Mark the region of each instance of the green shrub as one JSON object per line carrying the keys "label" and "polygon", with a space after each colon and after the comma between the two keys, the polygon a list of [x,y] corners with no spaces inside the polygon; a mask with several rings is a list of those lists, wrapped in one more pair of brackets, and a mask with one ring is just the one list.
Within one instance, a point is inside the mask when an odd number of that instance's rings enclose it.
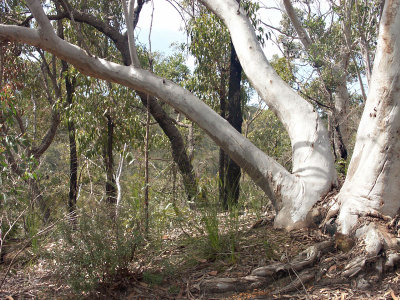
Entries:
{"label": "green shrub", "polygon": [[118,273],[125,273],[128,269],[128,264],[133,260],[136,248],[140,242],[140,236],[129,218],[124,217],[122,212],[117,220],[110,217],[110,213],[100,209],[89,212],[81,212],[78,219],[78,223],[74,228],[67,222],[60,226],[61,237],[57,246],[54,252],[54,257],[59,275],[64,278],[74,291],[78,293],[92,291],[101,285],[112,283],[114,279],[118,277]]}

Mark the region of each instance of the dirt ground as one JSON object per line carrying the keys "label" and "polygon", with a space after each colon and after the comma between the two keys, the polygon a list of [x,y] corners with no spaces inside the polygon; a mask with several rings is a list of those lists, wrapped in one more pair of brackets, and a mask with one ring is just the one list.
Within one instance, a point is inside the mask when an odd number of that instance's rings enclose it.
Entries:
{"label": "dirt ground", "polygon": [[99,287],[98,291],[88,294],[75,295],[61,279],[56,277],[51,262],[42,258],[19,261],[13,265],[5,279],[3,278],[9,266],[3,263],[0,267],[0,297],[7,300],[18,299],[342,299],[391,299],[396,300],[400,298],[400,270],[387,273],[383,278],[369,274],[369,282],[360,277],[353,279],[344,279],[337,276],[349,254],[337,250],[329,253],[322,257],[317,268],[326,266],[328,270],[318,282],[309,282],[288,293],[278,291],[297,278],[296,272],[292,273],[285,281],[278,280],[264,290],[256,290],[239,293],[217,294],[204,294],[200,287],[203,282],[218,277],[239,277],[248,275],[253,269],[278,261],[286,261],[311,245],[332,238],[323,234],[318,230],[302,230],[289,232],[273,229],[271,218],[266,218],[262,222],[254,215],[242,214],[237,234],[237,244],[234,250],[216,255],[208,255],[205,237],[200,235],[191,237],[180,231],[171,232],[162,236],[159,247],[145,247],[137,256],[129,272],[119,275],[113,284]]}

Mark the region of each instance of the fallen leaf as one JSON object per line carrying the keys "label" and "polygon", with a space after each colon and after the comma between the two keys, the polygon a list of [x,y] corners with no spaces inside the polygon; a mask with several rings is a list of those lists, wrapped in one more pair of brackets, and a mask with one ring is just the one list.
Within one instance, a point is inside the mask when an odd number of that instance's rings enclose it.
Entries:
{"label": "fallen leaf", "polygon": [[338,266],[334,265],[332,266],[328,269],[329,274],[330,273],[336,271],[337,267]]}
{"label": "fallen leaf", "polygon": [[212,276],[216,276],[218,273],[218,271],[210,271],[208,274]]}

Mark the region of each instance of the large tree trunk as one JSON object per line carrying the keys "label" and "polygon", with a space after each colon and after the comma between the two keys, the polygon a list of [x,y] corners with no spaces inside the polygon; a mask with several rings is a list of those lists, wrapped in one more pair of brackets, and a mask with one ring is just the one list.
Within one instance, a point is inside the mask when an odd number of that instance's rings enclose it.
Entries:
{"label": "large tree trunk", "polygon": [[[334,169],[333,158],[329,144],[329,139],[325,128],[317,113],[312,106],[292,90],[276,73],[267,61],[258,42],[251,24],[242,9],[238,9],[238,4],[233,0],[224,1],[220,0],[203,0],[202,2],[224,21],[230,32],[234,46],[244,71],[252,84],[271,110],[275,112],[287,130],[292,143],[293,161],[293,170],[291,175],[285,174],[280,170],[272,170],[268,167],[263,179],[274,184],[268,188],[262,186],[272,201],[278,213],[275,222],[275,226],[290,228],[306,225],[306,217],[312,206],[336,184],[336,173]],[[235,156],[231,155],[243,167],[245,166]],[[254,181],[259,184],[260,178]]]}
{"label": "large tree trunk", "polygon": [[399,1],[386,1],[381,22],[377,48],[367,101],[358,130],[355,148],[349,167],[345,182],[338,196],[340,211],[338,218],[339,228],[342,233],[347,234],[356,226],[359,218],[368,214],[380,214],[392,216],[399,212],[400,204],[399,197],[400,167],[400,79],[399,75],[400,57],[400,26]]}
{"label": "large tree trunk", "polygon": [[[346,17],[343,21],[345,23],[343,27],[345,31],[343,34],[343,41],[345,46],[343,46],[340,55],[340,61],[338,65],[331,65],[331,62],[322,60],[315,61],[316,64],[330,69],[337,81],[336,92],[334,96],[334,107],[332,111],[332,136],[331,140],[333,151],[334,149],[335,160],[347,160],[347,147],[349,138],[347,116],[347,109],[349,105],[350,97],[347,87],[347,72],[351,51],[347,46],[347,42],[351,40],[351,34],[349,30],[350,25],[346,23],[351,19],[348,15],[351,13],[347,8],[346,13]],[[301,23],[290,0],[283,0],[286,12],[294,27],[300,40],[306,51],[309,51],[313,44],[313,42],[305,29]],[[314,59],[312,55],[309,54],[310,58]]]}

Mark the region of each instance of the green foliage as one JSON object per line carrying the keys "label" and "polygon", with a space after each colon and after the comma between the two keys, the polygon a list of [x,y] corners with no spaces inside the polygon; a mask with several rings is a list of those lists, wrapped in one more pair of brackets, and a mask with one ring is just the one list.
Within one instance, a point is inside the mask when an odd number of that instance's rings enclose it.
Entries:
{"label": "green foliage", "polygon": [[346,176],[348,167],[348,162],[346,160],[342,159],[339,159],[335,162],[336,170],[340,176],[341,175],[344,178]]}
{"label": "green foliage", "polygon": [[286,168],[289,170],[291,169],[291,145],[289,137],[284,127],[271,110],[264,110],[254,121],[248,135],[249,139],[258,147],[272,157],[273,157]]}
{"label": "green foliage", "polygon": [[39,231],[42,224],[40,217],[40,216],[37,212],[33,211],[32,211],[28,213],[27,214],[25,218],[25,230],[27,231],[28,237],[29,238],[31,239],[31,243],[32,249],[34,253],[38,253],[40,249],[40,243],[39,236],[38,238],[37,234]]}
{"label": "green foliage", "polygon": [[151,285],[161,285],[164,279],[163,275],[159,273],[143,272],[143,281]]}
{"label": "green foliage", "polygon": [[[220,221],[222,212],[222,208],[216,193],[208,193],[207,200],[207,205],[204,206],[201,211],[201,221],[202,227],[206,235],[206,240],[203,246],[204,255],[209,259],[214,260],[220,258],[229,258],[231,262],[235,262],[237,258],[236,254],[236,250],[238,242],[238,208],[235,206],[230,207],[228,213],[226,220],[226,224],[221,224]],[[218,186],[208,186],[207,190],[211,191],[216,189]],[[225,231],[221,231],[223,227]]]}
{"label": "green foliage", "polygon": [[118,273],[127,270],[129,264],[134,258],[136,248],[142,239],[133,225],[128,214],[122,207],[120,218],[116,219],[110,218],[110,213],[107,209],[90,211],[84,211],[79,215],[78,222],[75,229],[69,222],[62,223],[60,227],[61,236],[58,245],[53,253],[59,275],[64,278],[74,291],[78,293],[86,291],[91,291],[102,285],[111,283]]}
{"label": "green foliage", "polygon": [[286,82],[290,85],[293,86],[296,80],[294,74],[297,70],[295,67],[287,58],[283,57],[279,57],[275,53],[270,61],[271,66],[272,66],[280,77]]}
{"label": "green foliage", "polygon": [[268,240],[264,240],[263,243],[263,247],[265,252],[265,256],[268,260],[275,259],[276,257],[275,251],[276,249],[276,245],[270,241]]}

